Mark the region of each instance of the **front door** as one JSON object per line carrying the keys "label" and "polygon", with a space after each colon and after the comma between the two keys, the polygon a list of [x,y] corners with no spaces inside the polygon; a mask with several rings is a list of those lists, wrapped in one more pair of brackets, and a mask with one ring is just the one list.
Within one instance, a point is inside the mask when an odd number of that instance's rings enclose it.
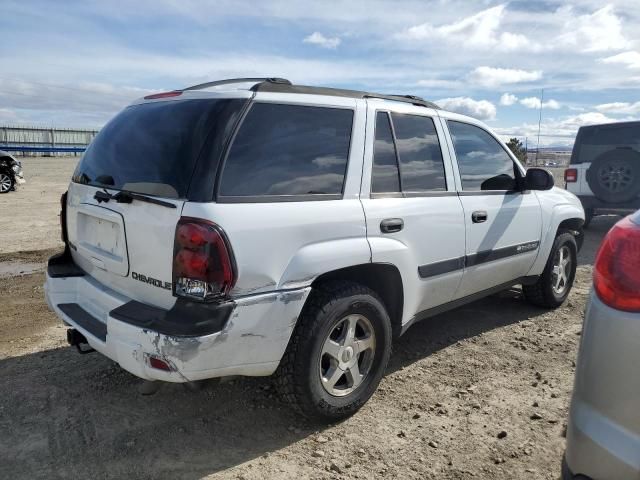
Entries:
{"label": "front door", "polygon": [[459,195],[463,206],[466,231],[466,248],[465,269],[462,281],[455,297],[460,298],[519,279],[528,273],[537,255],[541,237],[541,209],[535,192],[520,191],[517,187],[517,177],[522,175],[520,168],[494,136],[479,126],[449,119],[446,123],[449,130],[457,162],[460,185]]}

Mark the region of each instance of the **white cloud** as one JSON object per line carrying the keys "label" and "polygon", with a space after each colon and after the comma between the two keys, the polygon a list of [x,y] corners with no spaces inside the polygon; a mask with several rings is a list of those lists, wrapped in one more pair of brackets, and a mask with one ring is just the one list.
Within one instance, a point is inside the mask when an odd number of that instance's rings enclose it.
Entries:
{"label": "white cloud", "polygon": [[467,97],[456,97],[454,98],[444,98],[435,102],[437,105],[446,110],[463,114],[482,120],[491,120],[495,118],[496,114],[496,108],[494,104],[486,100],[477,100]]}
{"label": "white cloud", "polygon": [[[541,105],[541,100],[537,97],[528,97],[520,100],[520,104],[528,108],[535,109],[539,109]],[[557,109],[561,108],[560,103],[553,99],[550,99],[542,103],[543,108],[553,109]]]}
{"label": "white cloud", "polygon": [[491,88],[502,85],[536,81],[542,79],[542,71],[538,70],[530,71],[517,69],[497,68],[485,66],[479,66],[468,75],[469,80],[482,86]]}
{"label": "white cloud", "polygon": [[626,102],[616,102],[597,105],[595,108],[600,112],[612,114],[617,115],[640,115],[640,101],[634,103]]}
{"label": "white cloud", "polygon": [[558,36],[558,42],[566,46],[576,48],[585,52],[598,52],[623,49],[629,47],[629,41],[623,36],[621,19],[614,13],[613,5],[608,5],[590,14],[574,16],[571,7],[565,7],[564,12],[570,18],[565,22],[564,29],[565,33]]}
{"label": "white cloud", "polygon": [[609,64],[620,64],[625,66],[630,69],[640,69],[640,53],[636,51],[628,51],[619,54],[601,59],[601,62]]}
{"label": "white cloud", "polygon": [[529,50],[539,50],[540,46],[521,34],[506,32],[500,33],[502,21],[505,16],[506,5],[502,4],[481,11],[457,21],[436,26],[428,22],[413,26],[407,29],[397,37],[404,39],[416,41],[439,39],[454,42],[458,47],[482,49],[496,48],[502,51]]}
{"label": "white cloud", "polygon": [[317,45],[323,48],[332,49],[337,48],[340,44],[342,40],[338,37],[326,37],[321,33],[316,31],[303,39],[303,42]]}
{"label": "white cloud", "polygon": [[518,97],[515,95],[508,93],[504,93],[500,98],[500,102],[499,100],[500,105],[505,106],[510,106],[514,104],[518,101]]}

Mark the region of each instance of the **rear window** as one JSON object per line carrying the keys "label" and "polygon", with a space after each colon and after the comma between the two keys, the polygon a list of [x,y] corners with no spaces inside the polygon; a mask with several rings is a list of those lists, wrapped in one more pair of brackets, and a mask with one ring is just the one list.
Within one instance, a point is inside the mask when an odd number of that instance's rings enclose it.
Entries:
{"label": "rear window", "polygon": [[632,149],[636,151],[640,152],[640,122],[635,123],[613,124],[582,127],[579,131],[574,146],[571,159],[571,164],[591,163],[599,156],[611,150],[622,148]]}
{"label": "rear window", "polygon": [[263,103],[254,103],[237,133],[226,159],[219,187],[219,198],[299,196],[340,196],[342,192],[349,152],[354,111],[346,109]]}
{"label": "rear window", "polygon": [[199,99],[149,103],[131,106],[125,109],[104,126],[87,149],[73,176],[73,182],[171,198],[186,198],[195,165],[208,133],[214,129],[216,122],[225,121],[231,111],[239,110],[245,100],[233,99],[205,100]]}

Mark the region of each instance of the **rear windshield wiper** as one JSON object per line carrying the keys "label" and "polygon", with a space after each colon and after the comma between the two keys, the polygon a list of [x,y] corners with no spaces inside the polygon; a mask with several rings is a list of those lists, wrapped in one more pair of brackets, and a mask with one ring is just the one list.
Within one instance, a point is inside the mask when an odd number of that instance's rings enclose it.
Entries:
{"label": "rear windshield wiper", "polygon": [[106,189],[103,191],[96,191],[94,198],[98,203],[107,202],[112,199],[119,203],[131,203],[135,200],[158,205],[170,208],[176,208],[175,204],[147,196],[123,190],[118,192],[115,194],[110,194]]}

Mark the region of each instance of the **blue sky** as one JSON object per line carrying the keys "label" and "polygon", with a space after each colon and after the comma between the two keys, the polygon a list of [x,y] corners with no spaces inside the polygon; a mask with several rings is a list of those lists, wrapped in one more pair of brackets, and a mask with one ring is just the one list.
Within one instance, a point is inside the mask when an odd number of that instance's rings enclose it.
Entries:
{"label": "blue sky", "polygon": [[0,12],[0,124],[30,124],[97,128],[130,101],[153,91],[178,88],[208,80],[240,76],[282,76],[298,83],[421,95],[449,109],[479,117],[503,135],[536,137],[540,91],[544,87],[542,144],[569,145],[579,125],[640,118],[640,0],[598,1],[515,1],[507,2],[442,0],[350,1],[295,2],[278,0],[261,2],[173,0],[105,1],[1,1]]}

